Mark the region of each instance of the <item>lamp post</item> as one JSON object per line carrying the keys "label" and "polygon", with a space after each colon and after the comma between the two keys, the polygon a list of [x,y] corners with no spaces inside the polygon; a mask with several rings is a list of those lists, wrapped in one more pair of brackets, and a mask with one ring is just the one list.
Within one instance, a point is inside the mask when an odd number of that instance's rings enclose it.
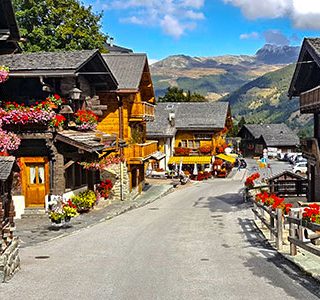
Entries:
{"label": "lamp post", "polygon": [[69,126],[69,124],[70,120],[71,122],[70,116],[73,115],[74,112],[71,106],[67,104],[63,104],[65,105],[62,105],[61,110],[58,112],[66,118],[66,125],[64,126],[67,130]]}
{"label": "lamp post", "polygon": [[69,91],[69,95],[71,100],[73,100],[73,107],[76,112],[79,108],[80,110],[81,104],[80,105],[79,101],[81,98],[82,90],[81,90],[75,86],[74,88]]}

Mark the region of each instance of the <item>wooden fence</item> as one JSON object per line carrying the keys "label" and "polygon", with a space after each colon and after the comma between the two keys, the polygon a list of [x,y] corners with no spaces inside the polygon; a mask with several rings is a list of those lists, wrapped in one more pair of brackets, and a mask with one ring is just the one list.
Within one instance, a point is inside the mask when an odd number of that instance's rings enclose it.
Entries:
{"label": "wooden fence", "polygon": [[290,255],[294,256],[297,255],[297,246],[315,255],[320,256],[320,247],[316,246],[320,244],[320,225],[303,220],[302,216],[303,212],[303,208],[299,208],[291,209],[289,216],[283,216],[281,208],[272,212],[271,208],[267,207],[251,198],[250,200],[253,204],[253,208],[252,210],[256,218],[260,220],[264,226],[266,226],[270,232],[270,241],[275,241],[277,250],[283,250],[283,243],[285,231],[288,231],[288,240],[290,243]]}

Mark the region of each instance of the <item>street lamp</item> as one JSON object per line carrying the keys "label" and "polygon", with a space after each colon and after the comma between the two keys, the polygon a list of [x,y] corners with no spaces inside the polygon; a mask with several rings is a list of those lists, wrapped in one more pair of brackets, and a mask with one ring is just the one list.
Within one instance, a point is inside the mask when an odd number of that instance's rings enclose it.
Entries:
{"label": "street lamp", "polygon": [[69,95],[72,100],[80,100],[81,94],[82,94],[82,90],[81,90],[76,87],[75,87],[69,91]]}

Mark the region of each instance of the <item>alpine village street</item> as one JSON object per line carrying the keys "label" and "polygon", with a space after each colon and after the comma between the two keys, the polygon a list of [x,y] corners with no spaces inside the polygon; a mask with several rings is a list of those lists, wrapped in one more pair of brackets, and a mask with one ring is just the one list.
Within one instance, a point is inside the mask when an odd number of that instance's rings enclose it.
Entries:
{"label": "alpine village street", "polygon": [[318,283],[280,255],[269,245],[254,224],[250,204],[244,202],[240,191],[243,186],[244,172],[231,179],[220,179],[196,184],[174,192],[148,205],[62,238],[21,249],[22,268],[9,283],[1,286],[0,298],[4,300],[9,293],[14,299],[319,299],[320,291]]}
{"label": "alpine village street", "polygon": [[0,0],[0,300],[205,300],[251,300],[320,299],[320,33],[320,6],[317,1],[233,0],[126,0]]}

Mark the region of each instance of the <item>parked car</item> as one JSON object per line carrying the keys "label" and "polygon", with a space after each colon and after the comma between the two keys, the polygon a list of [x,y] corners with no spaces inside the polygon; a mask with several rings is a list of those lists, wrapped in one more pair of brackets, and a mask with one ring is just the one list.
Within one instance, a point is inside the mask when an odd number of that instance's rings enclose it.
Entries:
{"label": "parked car", "polygon": [[294,167],[293,165],[293,173],[298,174],[307,174],[307,162],[301,162],[297,163]]}
{"label": "parked car", "polygon": [[282,152],[278,152],[277,155],[277,159],[280,161],[285,161],[286,159],[286,155],[287,153]]}
{"label": "parked car", "polygon": [[307,159],[301,155],[297,155],[295,158],[294,163],[296,164],[302,162],[307,162]]}
{"label": "parked car", "polygon": [[302,158],[302,153],[293,153],[289,158],[289,162],[290,164],[294,164],[296,159],[296,157],[301,156]]}

